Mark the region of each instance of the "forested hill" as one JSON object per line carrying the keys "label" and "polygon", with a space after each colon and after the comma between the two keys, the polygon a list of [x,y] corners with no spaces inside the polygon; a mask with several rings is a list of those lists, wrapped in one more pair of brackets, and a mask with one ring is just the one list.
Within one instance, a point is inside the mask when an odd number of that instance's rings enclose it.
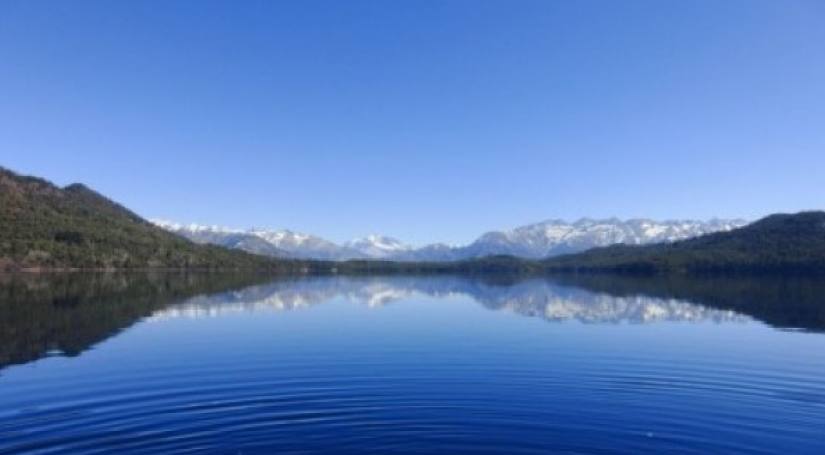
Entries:
{"label": "forested hill", "polygon": [[670,273],[691,272],[753,272],[760,273],[825,272],[825,212],[813,211],[794,214],[782,214],[772,215],[746,226],[727,232],[720,232],[677,242],[642,246],[617,246],[593,249],[583,253],[552,258],[544,261],[544,268],[550,271],[571,271],[590,272],[594,271]]}
{"label": "forested hill", "polygon": [[19,175],[0,167],[0,270],[79,268],[90,269],[157,268],[253,268],[287,271],[302,269],[308,265],[300,262],[267,258],[214,246],[198,245],[153,225],[134,213],[81,184],[74,184],[61,188],[43,179]]}

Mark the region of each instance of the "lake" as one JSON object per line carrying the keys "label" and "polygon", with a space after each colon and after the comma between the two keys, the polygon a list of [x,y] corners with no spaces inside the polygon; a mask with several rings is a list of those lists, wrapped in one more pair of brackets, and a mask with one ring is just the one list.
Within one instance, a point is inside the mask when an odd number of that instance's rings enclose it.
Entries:
{"label": "lake", "polygon": [[784,453],[825,453],[825,282],[810,278],[638,278],[561,276],[552,278],[431,276],[274,278],[234,274],[71,274],[0,277],[0,453],[484,453]]}

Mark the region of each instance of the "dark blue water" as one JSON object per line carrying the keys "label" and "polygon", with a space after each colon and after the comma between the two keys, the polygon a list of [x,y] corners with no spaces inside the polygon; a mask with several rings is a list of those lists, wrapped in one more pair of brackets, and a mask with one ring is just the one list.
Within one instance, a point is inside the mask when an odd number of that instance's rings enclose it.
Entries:
{"label": "dark blue water", "polygon": [[257,280],[180,277],[112,278],[5,280],[1,294],[0,453],[506,453],[825,453],[825,334],[825,295],[816,281],[725,281],[674,283],[599,279],[579,283],[548,280],[437,278],[321,278],[268,282]]}

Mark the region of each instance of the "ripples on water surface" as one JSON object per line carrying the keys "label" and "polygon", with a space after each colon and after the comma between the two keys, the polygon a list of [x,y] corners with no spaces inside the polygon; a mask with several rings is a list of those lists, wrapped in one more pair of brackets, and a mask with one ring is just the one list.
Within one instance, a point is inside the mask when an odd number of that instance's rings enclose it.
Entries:
{"label": "ripples on water surface", "polygon": [[258,277],[181,275],[54,277],[3,278],[0,287],[0,453],[157,453],[180,452],[255,453],[546,453],[550,451],[593,453],[681,452],[818,453],[825,451],[825,303],[824,287],[815,280],[721,280],[677,281],[605,278],[550,280],[436,278],[320,278],[267,282]]}

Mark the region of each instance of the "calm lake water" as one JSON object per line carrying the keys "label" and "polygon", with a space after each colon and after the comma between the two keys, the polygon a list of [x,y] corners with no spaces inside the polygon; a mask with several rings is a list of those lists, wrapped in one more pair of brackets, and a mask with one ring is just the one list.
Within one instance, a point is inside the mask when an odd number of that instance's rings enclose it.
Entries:
{"label": "calm lake water", "polygon": [[73,275],[0,277],[0,453],[479,453],[722,453],[825,453],[825,316],[825,284],[813,279],[639,279],[599,277],[546,279],[434,277],[309,278],[271,281],[263,277],[232,275]]}

